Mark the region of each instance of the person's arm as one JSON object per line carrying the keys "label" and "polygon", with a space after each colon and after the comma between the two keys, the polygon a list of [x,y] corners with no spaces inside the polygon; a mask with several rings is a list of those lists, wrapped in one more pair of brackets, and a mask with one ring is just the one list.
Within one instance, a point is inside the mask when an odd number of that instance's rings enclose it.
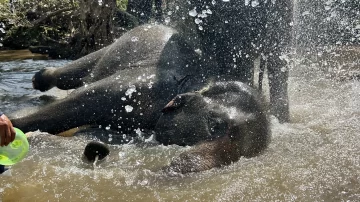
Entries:
{"label": "person's arm", "polygon": [[1,112],[0,113],[0,146],[6,146],[15,139],[15,135],[16,133],[11,122],[6,115]]}

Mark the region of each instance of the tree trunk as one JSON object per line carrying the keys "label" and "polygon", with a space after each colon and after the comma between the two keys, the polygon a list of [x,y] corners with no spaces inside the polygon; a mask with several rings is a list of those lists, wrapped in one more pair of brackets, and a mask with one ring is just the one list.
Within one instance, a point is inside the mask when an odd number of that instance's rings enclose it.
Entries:
{"label": "tree trunk", "polygon": [[[162,0],[128,0],[127,11],[129,13],[133,15],[138,18],[140,24],[142,24],[147,23],[150,19],[151,17],[155,17],[156,21],[161,21],[162,13]],[[155,10],[153,13],[152,7],[153,9],[153,2],[155,6]]]}
{"label": "tree trunk", "polygon": [[113,32],[113,14],[116,7],[116,0],[104,0],[100,1],[88,0],[79,0],[80,14],[80,19],[81,23],[80,28],[80,33],[82,40],[78,41],[77,47],[78,45],[82,48],[79,56],[83,56],[100,49],[105,46],[113,42],[114,37]]}

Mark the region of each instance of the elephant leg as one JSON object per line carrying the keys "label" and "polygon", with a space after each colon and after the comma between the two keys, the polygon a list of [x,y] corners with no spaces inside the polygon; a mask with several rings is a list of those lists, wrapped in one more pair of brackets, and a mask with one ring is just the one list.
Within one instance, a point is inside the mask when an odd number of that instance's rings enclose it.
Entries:
{"label": "elephant leg", "polygon": [[266,34],[267,41],[265,44],[266,52],[269,58],[268,59],[267,68],[269,77],[270,97],[270,102],[272,114],[273,114],[278,118],[280,122],[285,122],[289,121],[289,105],[287,88],[288,86],[288,75],[287,62],[281,59],[280,58],[281,54],[288,53],[291,41],[293,14],[293,1],[289,0],[285,0],[283,1],[267,1],[266,10],[267,15]]}
{"label": "elephant leg", "polygon": [[95,86],[85,88],[80,91],[74,92],[67,97],[49,105],[45,106],[36,112],[20,118],[12,119],[11,120],[14,126],[20,128],[25,132],[38,130],[50,133],[55,134],[80,126],[84,125],[101,124],[106,118],[115,104],[111,101],[114,95],[103,93],[103,96],[99,96],[96,92],[101,90]]}
{"label": "elephant leg", "polygon": [[271,113],[277,117],[281,123],[288,122],[290,118],[289,114],[289,110],[288,89],[287,91],[288,85],[288,75],[289,73],[287,67],[287,62],[279,58],[280,57],[276,54],[269,57],[267,63],[268,74],[269,80],[270,93],[270,97]]}
{"label": "elephant leg", "polygon": [[259,73],[258,83],[258,87],[260,92],[262,91],[263,83],[264,74],[266,66],[266,64],[267,60],[262,58],[261,56],[260,60]]}
{"label": "elephant leg", "polygon": [[168,173],[174,173],[172,172],[181,173],[198,172],[208,170],[212,168],[219,167],[223,165],[228,165],[232,162],[237,161],[240,155],[239,146],[235,141],[231,141],[228,135],[213,140],[199,143],[192,148],[188,151],[182,153],[177,157],[167,166],[162,169]]}
{"label": "elephant leg", "polygon": [[84,85],[83,78],[89,75],[92,71],[96,65],[96,64],[100,59],[107,51],[108,47],[102,49],[83,57],[68,64],[63,67],[59,68],[47,68],[40,71],[35,74],[32,80],[34,89],[39,90],[43,92],[48,90],[54,87],[65,90],[77,88]]}

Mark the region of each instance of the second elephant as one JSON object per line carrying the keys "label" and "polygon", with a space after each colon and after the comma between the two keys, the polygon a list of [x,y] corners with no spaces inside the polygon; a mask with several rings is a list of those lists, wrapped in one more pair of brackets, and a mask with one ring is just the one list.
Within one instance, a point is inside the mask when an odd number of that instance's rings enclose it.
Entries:
{"label": "second elephant", "polygon": [[187,1],[177,0],[170,0],[168,3],[166,21],[183,35],[188,42],[199,49],[203,54],[204,59],[212,63],[217,63],[219,70],[218,78],[225,80],[235,80],[244,82],[252,85],[254,76],[254,60],[261,56],[261,62],[259,87],[261,87],[262,83],[262,77],[265,66],[267,66],[270,90],[270,101],[272,113],[278,118],[280,122],[285,122],[289,121],[288,81],[288,71],[287,62],[284,57],[289,51],[292,31],[293,9],[293,0],[276,1],[260,0],[255,1],[239,0],[235,1],[205,0],[191,0]]}

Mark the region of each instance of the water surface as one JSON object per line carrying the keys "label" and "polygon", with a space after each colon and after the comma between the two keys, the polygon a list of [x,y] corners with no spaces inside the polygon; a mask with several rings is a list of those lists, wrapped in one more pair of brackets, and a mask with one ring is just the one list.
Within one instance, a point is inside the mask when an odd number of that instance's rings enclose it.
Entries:
{"label": "water surface", "polygon": [[[180,176],[168,176],[159,172],[160,168],[169,163],[174,156],[187,149],[189,147],[170,146],[138,147],[134,145],[112,145],[109,159],[95,167],[81,162],[82,151],[89,139],[85,137],[74,137],[66,138],[41,134],[35,137],[30,137],[31,151],[24,161],[11,167],[11,176],[0,176],[0,196],[3,202],[54,201],[87,201],[256,201],[360,201],[360,195],[360,87],[360,82],[356,80],[339,80],[329,77],[315,65],[305,65],[297,64],[291,68],[289,91],[292,123],[279,124],[276,119],[271,118],[272,140],[269,147],[263,155],[249,159],[242,158],[237,162],[222,168],[216,168],[208,171]],[[41,97],[45,94],[32,90],[31,79],[33,73],[47,66],[61,66],[69,61],[35,60],[0,62],[0,91],[1,109],[7,113],[47,103]],[[49,95],[58,95],[59,91],[54,91]]]}

